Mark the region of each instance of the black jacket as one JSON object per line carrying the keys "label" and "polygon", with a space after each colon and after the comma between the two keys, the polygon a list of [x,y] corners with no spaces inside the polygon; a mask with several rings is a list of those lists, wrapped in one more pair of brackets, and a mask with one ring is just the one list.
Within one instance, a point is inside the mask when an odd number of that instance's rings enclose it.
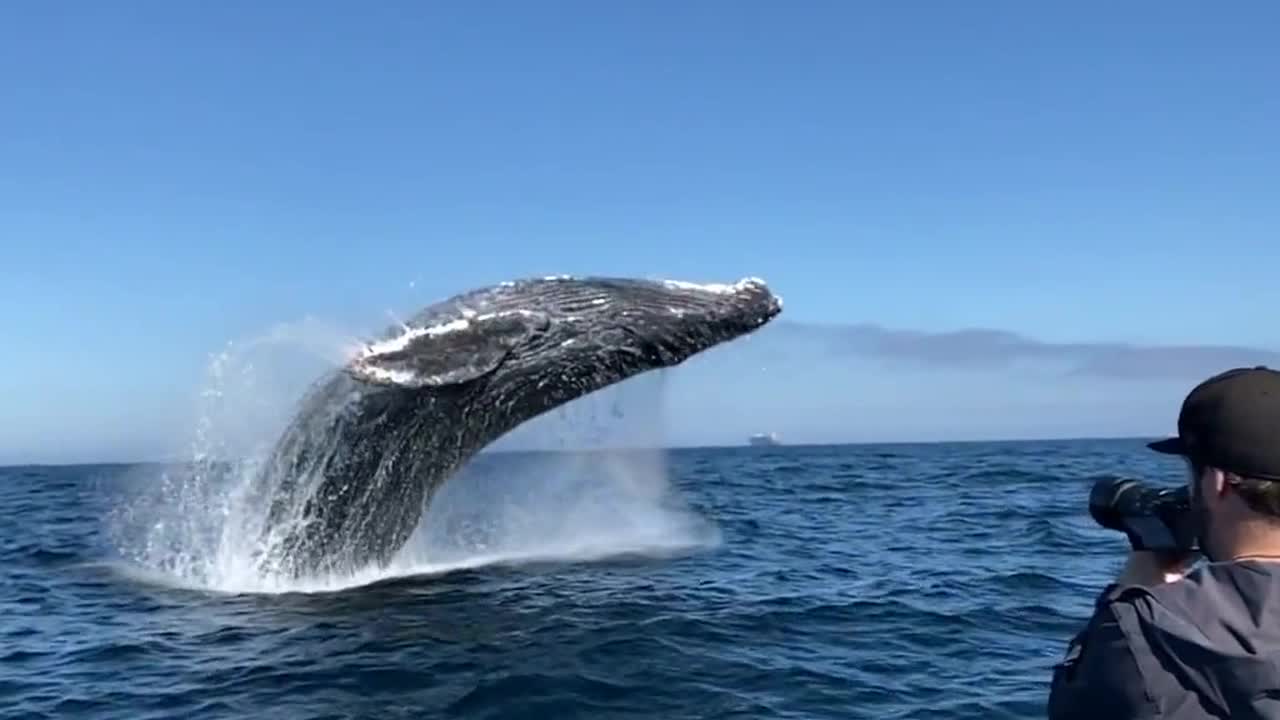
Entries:
{"label": "black jacket", "polygon": [[1149,588],[1108,586],[1099,597],[1093,617],[1069,645],[1065,659],[1054,668],[1048,711],[1049,719],[1082,718],[1086,720],[1231,718],[1238,720],[1280,717],[1280,563],[1238,561],[1204,564],[1180,580]]}

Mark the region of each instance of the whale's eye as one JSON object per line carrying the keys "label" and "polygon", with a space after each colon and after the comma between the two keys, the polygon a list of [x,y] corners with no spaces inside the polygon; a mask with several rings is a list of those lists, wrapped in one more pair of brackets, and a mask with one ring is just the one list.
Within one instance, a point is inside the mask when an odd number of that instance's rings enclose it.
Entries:
{"label": "whale's eye", "polygon": [[367,346],[348,366],[348,373],[367,382],[408,387],[436,387],[471,382],[494,371],[517,345],[548,326],[548,319],[542,313],[520,310],[469,316],[427,327],[408,328],[401,334]]}

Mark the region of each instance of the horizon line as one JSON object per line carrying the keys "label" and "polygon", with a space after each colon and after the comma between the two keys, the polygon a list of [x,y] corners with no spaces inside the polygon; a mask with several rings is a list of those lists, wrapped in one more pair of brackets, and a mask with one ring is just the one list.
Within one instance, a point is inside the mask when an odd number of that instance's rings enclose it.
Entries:
{"label": "horizon line", "polygon": [[[854,447],[976,445],[987,444],[1019,444],[1105,441],[1110,442],[1134,441],[1143,442],[1166,437],[1150,435],[1100,435],[1096,436],[1061,436],[953,439],[937,440],[905,440],[806,442],[789,443],[785,441],[772,445],[752,446],[744,442],[740,444],[697,444],[649,445],[566,448],[515,448],[481,449],[473,458],[483,454],[496,455],[544,454],[575,454],[658,451],[667,452],[684,452],[704,450],[731,450],[738,449],[758,452],[794,449]],[[170,465],[192,462],[186,459],[168,459],[55,462],[0,463],[0,469],[94,467],[156,465]]]}

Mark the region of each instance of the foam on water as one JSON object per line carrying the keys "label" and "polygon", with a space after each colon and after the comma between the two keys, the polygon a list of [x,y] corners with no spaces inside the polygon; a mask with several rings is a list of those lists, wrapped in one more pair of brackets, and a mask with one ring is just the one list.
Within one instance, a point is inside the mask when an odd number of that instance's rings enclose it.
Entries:
{"label": "foam on water", "polygon": [[410,541],[388,567],[367,569],[348,576],[294,579],[262,573],[255,560],[270,498],[250,495],[251,481],[310,382],[352,356],[353,336],[311,321],[278,327],[261,338],[229,346],[211,358],[206,386],[201,394],[188,461],[133,477],[125,499],[110,517],[110,532],[131,576],[149,582],[230,593],[324,592],[346,589],[401,576],[430,575],[494,564],[539,561],[583,561],[619,555],[667,555],[718,544],[718,529],[684,506],[667,481],[662,426],[664,372],[653,372],[600,391],[525,424],[507,438],[563,448],[631,445],[640,451],[484,456],[442,487]]}

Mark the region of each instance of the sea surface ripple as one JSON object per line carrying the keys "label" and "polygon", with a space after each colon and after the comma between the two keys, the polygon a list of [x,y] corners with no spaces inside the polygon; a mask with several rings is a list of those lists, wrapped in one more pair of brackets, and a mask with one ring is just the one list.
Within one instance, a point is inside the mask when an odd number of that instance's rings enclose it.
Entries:
{"label": "sea surface ripple", "polygon": [[[119,486],[140,473],[138,466],[53,466],[0,468],[0,717],[9,718],[533,718],[1043,718],[1050,668],[1088,613],[1093,594],[1117,570],[1126,546],[1122,537],[1093,526],[1084,509],[1088,486],[1098,474],[1122,473],[1175,483],[1177,468],[1146,451],[1139,440],[689,449],[671,451],[664,460],[672,489],[716,530],[716,541],[663,552],[616,543],[597,553],[563,553],[395,577],[328,592],[243,593],[184,586],[133,572],[112,546],[105,519],[128,497]],[[522,455],[487,456],[487,483],[528,483],[518,470]]]}

